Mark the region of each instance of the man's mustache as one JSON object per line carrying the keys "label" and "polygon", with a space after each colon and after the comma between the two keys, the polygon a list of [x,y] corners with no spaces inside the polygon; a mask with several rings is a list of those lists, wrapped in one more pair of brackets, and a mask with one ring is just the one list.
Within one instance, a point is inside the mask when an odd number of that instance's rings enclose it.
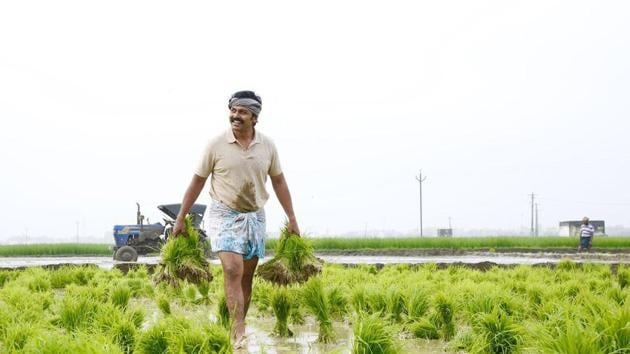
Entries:
{"label": "man's mustache", "polygon": [[237,117],[233,118],[230,118],[230,122],[232,123],[235,122],[244,123],[242,119]]}

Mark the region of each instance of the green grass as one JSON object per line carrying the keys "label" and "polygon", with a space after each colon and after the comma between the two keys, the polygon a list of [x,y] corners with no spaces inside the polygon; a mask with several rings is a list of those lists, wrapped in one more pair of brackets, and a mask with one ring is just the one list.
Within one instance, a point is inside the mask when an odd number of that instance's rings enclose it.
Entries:
{"label": "green grass", "polygon": [[[448,238],[426,237],[414,237],[394,238],[390,237],[344,238],[309,238],[315,250],[345,250],[368,249],[486,249],[509,248],[564,248],[577,249],[579,241],[576,237],[504,237],[460,237]],[[600,237],[596,236],[593,242],[593,249],[620,248],[630,248],[630,237]],[[277,239],[268,239],[265,246],[269,250],[275,250]]]}
{"label": "green grass", "polygon": [[[314,237],[308,238],[313,247],[316,251],[327,250],[387,249],[489,249],[512,248],[544,248],[548,249],[559,248],[577,248],[578,240],[574,237],[515,237],[503,236],[501,237],[462,237],[446,238],[426,237],[422,238],[416,237],[393,238],[389,237],[348,238],[338,237],[328,237],[324,238]],[[112,246],[107,244],[67,244],[0,245],[0,257],[31,256],[112,256]],[[593,242],[594,249],[630,248],[630,237],[604,237],[596,236]],[[269,238],[266,243],[266,249],[272,251],[276,249],[278,240]]]}
{"label": "green grass", "polygon": [[112,256],[112,246],[105,244],[59,244],[34,244],[12,245],[0,245],[0,257],[34,256]]}

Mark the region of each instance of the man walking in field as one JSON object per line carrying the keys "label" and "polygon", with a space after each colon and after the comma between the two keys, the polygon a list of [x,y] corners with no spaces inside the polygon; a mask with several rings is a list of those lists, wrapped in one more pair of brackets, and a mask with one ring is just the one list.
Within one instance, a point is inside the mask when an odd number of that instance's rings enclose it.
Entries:
{"label": "man walking in field", "polygon": [[595,230],[592,224],[589,223],[589,218],[585,216],[582,220],[582,224],[579,232],[580,238],[580,244],[577,252],[581,252],[584,250],[590,251],[592,244],[592,239],[594,235]]}
{"label": "man walking in field", "polygon": [[236,348],[243,345],[245,330],[245,319],[251,299],[253,276],[259,260],[263,258],[265,253],[265,213],[263,207],[269,196],[265,188],[265,183],[269,175],[275,193],[287,216],[289,232],[299,235],[300,231],[293,209],[290,193],[282,171],[277,151],[273,141],[255,129],[261,109],[262,99],[252,91],[238,91],[228,101],[230,129],[210,140],[204,151],[183,199],[182,206],[173,229],[173,235],[181,234],[184,229],[184,219],[203,188],[208,177],[211,176],[210,193],[212,201],[208,211],[207,230],[210,239],[212,251],[217,253],[222,265],[224,276],[224,288],[231,318],[233,322],[232,334]]}

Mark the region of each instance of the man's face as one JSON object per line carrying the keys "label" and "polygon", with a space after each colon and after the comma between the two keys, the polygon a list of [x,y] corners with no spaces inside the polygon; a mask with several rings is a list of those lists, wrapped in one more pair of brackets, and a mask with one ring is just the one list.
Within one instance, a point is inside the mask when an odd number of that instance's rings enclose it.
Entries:
{"label": "man's face", "polygon": [[247,131],[255,125],[257,121],[257,117],[244,107],[240,106],[233,106],[230,111],[230,115],[229,115],[231,126],[233,130],[242,131]]}

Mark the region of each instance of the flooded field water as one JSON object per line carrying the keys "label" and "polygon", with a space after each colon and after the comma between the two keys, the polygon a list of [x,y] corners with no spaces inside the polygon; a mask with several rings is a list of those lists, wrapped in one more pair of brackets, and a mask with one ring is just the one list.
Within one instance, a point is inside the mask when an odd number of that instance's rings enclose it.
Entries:
{"label": "flooded field water", "polygon": [[[610,264],[630,264],[630,253],[559,253],[555,252],[543,253],[509,253],[471,252],[463,255],[443,255],[403,256],[381,255],[317,255],[327,263],[344,264],[423,264],[427,263],[448,264],[466,264],[493,263],[499,265],[514,265],[521,264],[525,265],[548,264],[558,263],[563,259],[570,259],[579,263],[584,262]],[[67,264],[93,264],[105,269],[110,269],[125,262],[114,261],[111,257],[0,257],[0,268],[18,268],[36,266],[43,266]],[[139,256],[137,263],[146,264],[159,264],[159,256],[143,257]],[[210,263],[219,264],[219,260],[213,259]],[[266,261],[272,257],[266,257]]]}

